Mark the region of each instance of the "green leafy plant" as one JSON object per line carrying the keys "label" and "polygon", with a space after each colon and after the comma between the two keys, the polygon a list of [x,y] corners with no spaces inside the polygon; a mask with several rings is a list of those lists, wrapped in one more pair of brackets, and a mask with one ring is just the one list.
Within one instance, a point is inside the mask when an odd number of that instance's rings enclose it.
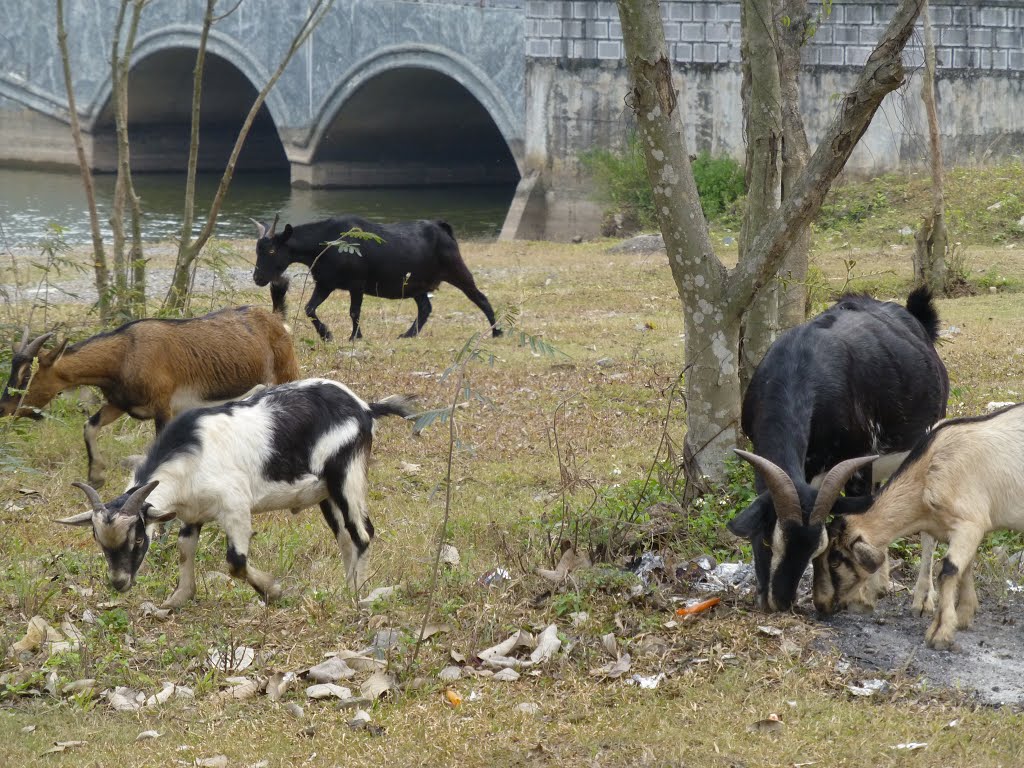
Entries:
{"label": "green leafy plant", "polygon": [[[645,159],[636,133],[629,136],[623,149],[618,152],[601,149],[588,150],[579,157],[583,166],[596,182],[596,195],[609,206],[611,212],[619,214],[624,220],[635,222],[637,228],[651,228],[656,226],[657,220]],[[692,170],[705,215],[709,220],[722,214],[745,193],[743,169],[739,162],[728,156],[715,157],[706,152],[700,152],[693,161]]]}

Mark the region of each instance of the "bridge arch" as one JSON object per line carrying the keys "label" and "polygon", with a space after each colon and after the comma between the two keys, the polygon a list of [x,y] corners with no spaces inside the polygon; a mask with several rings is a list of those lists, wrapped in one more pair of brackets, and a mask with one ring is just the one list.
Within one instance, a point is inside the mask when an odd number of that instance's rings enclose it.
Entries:
{"label": "bridge arch", "polygon": [[[135,171],[185,171],[188,153],[194,64],[200,36],[198,28],[171,25],[139,39],[133,52],[129,80],[129,127],[132,143],[132,166]],[[223,171],[241,125],[268,74],[232,38],[211,32],[207,45],[202,96],[199,171]],[[275,91],[271,91],[256,117],[236,166],[236,171],[261,170],[287,171],[288,161],[277,127],[287,111],[284,101]],[[116,166],[116,143],[111,80],[107,77],[92,100],[87,126],[94,138],[94,167],[99,170],[113,170]]]}
{"label": "bridge arch", "polygon": [[434,184],[516,184],[521,174],[524,142],[511,106],[487,75],[466,59],[442,47],[418,44],[385,47],[354,64],[338,79],[338,85],[325,101],[310,131],[305,154],[306,178],[302,178],[302,164],[293,167],[293,181],[318,186],[412,186]]}

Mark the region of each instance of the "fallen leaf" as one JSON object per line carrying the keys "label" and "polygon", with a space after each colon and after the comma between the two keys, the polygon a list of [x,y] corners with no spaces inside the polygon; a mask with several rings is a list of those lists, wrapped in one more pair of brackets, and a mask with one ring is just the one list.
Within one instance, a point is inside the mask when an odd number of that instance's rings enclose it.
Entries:
{"label": "fallen leaf", "polygon": [[537,574],[544,578],[557,584],[564,582],[570,573],[581,567],[588,567],[592,564],[589,558],[586,554],[581,555],[577,553],[574,547],[569,547],[563,552],[559,561],[554,570],[543,569],[537,568]]}
{"label": "fallen leaf", "polygon": [[453,707],[459,707],[462,702],[462,697],[455,690],[448,688],[443,692],[448,703]]}
{"label": "fallen leaf", "polygon": [[306,696],[311,699],[321,699],[333,697],[340,699],[348,699],[352,697],[352,693],[349,688],[330,683],[318,684],[307,687],[306,692]]}
{"label": "fallen leaf", "polygon": [[303,677],[318,683],[332,683],[342,679],[348,680],[355,676],[356,671],[349,666],[344,659],[335,656],[299,674]]}
{"label": "fallen leaf", "polygon": [[441,548],[440,559],[442,563],[450,567],[454,568],[459,566],[461,562],[461,557],[459,551],[453,546],[449,544],[444,544]]}
{"label": "fallen leaf", "polygon": [[90,694],[94,693],[97,687],[97,681],[94,679],[82,679],[70,682],[63,686],[61,692],[65,695],[75,695],[87,693]]}
{"label": "fallen leaf", "polygon": [[620,658],[599,668],[591,670],[590,675],[606,677],[616,679],[629,671],[631,667],[631,658],[629,654],[623,654]]}
{"label": "fallen leaf", "polygon": [[333,656],[342,659],[353,670],[357,672],[372,672],[383,670],[386,666],[386,662],[361,654],[351,651],[345,651],[334,652]]}
{"label": "fallen leaf", "polygon": [[426,640],[438,634],[451,632],[451,626],[447,624],[441,624],[429,623],[422,630],[420,640]]}
{"label": "fallen leaf", "polygon": [[285,706],[285,710],[296,719],[302,719],[304,716],[304,711],[301,706],[294,702],[290,702]]}
{"label": "fallen leaf", "polygon": [[224,755],[221,754],[206,758],[197,758],[194,765],[198,768],[226,768],[228,764],[228,758]]}
{"label": "fallen leaf", "polygon": [[382,672],[376,672],[360,685],[360,694],[371,701],[374,701],[390,692],[396,685],[396,681],[393,676]]}
{"label": "fallen leaf", "polygon": [[462,676],[462,671],[460,667],[454,666],[447,666],[438,673],[438,678],[443,681],[449,682],[457,680]]}
{"label": "fallen leaf", "polygon": [[883,693],[887,691],[889,687],[888,682],[880,679],[872,679],[862,681],[862,685],[858,686],[854,685],[847,685],[846,688],[852,693],[857,696],[866,697],[872,696],[878,693]]}
{"label": "fallen leaf", "polygon": [[757,628],[760,633],[768,636],[777,637],[783,635],[783,630],[779,628],[771,626],[763,625],[759,625]]}
{"label": "fallen leaf", "polygon": [[[106,691],[106,697],[111,706],[117,711],[136,711],[140,709],[145,698],[140,692],[118,685],[115,689]],[[138,700],[142,697],[142,701]]]}
{"label": "fallen leaf", "polygon": [[240,682],[237,682],[226,689],[219,692],[214,696],[215,700],[223,701],[234,700],[243,701],[254,697],[258,694],[260,687],[259,683],[255,680],[248,679]]}
{"label": "fallen leaf", "polygon": [[23,638],[11,646],[17,654],[36,651],[41,648],[44,643],[55,643],[64,641],[64,637],[40,616],[33,616],[28,623],[26,633]]}
{"label": "fallen leaf", "polygon": [[569,617],[572,622],[573,627],[579,627],[585,624],[589,618],[589,613],[582,611],[569,613]]}
{"label": "fallen leaf", "polygon": [[618,659],[619,655],[616,640],[614,633],[608,633],[601,637],[602,646],[613,659]]}
{"label": "fallen leaf", "polygon": [[494,680],[502,682],[512,682],[517,681],[520,677],[519,673],[510,667],[501,670],[493,675]]}
{"label": "fallen leaf", "polygon": [[153,730],[147,730],[147,731],[140,732],[136,738],[136,741],[140,741],[159,738],[161,734],[157,731]]}
{"label": "fallen leaf", "polygon": [[349,721],[348,724],[352,729],[357,730],[365,728],[371,719],[369,713],[365,710],[361,709],[357,709],[353,716]]}
{"label": "fallen leaf", "polygon": [[508,655],[517,647],[535,648],[536,644],[531,634],[524,630],[520,630],[502,642],[477,653],[477,657],[487,665],[496,667],[523,666],[530,666],[533,662],[512,657]]}
{"label": "fallen leaf", "polygon": [[517,705],[517,710],[528,715],[537,715],[540,711],[540,707],[538,704],[531,702],[524,702]]}
{"label": "fallen leaf", "polygon": [[30,733],[34,732],[37,728],[37,726],[35,725],[30,725],[22,728],[21,727],[21,732],[26,733]]}
{"label": "fallen leaf", "polygon": [[291,672],[285,673],[276,673],[269,678],[267,685],[266,692],[269,699],[275,702],[280,700],[296,678],[295,673]]}
{"label": "fallen leaf", "polygon": [[208,662],[211,667],[223,672],[233,672],[246,670],[254,661],[256,654],[255,649],[245,646],[237,646],[226,654],[215,648],[209,648],[208,653]]}
{"label": "fallen leaf", "polygon": [[153,617],[162,620],[168,619],[172,614],[171,609],[157,607],[153,602],[146,601],[141,604],[140,607],[143,617]]}
{"label": "fallen leaf", "polygon": [[44,755],[62,752],[68,749],[78,747],[86,744],[86,741],[66,741],[62,742],[54,742],[54,746],[40,754]]}
{"label": "fallen leaf", "polygon": [[537,646],[531,654],[530,659],[534,664],[543,664],[550,660],[557,652],[561,646],[561,641],[557,635],[557,625],[551,624],[542,632],[537,641]]}
{"label": "fallen leaf", "polygon": [[365,609],[371,607],[377,600],[386,600],[396,593],[398,586],[389,586],[387,587],[379,587],[370,592],[367,597],[358,601],[358,606]]}

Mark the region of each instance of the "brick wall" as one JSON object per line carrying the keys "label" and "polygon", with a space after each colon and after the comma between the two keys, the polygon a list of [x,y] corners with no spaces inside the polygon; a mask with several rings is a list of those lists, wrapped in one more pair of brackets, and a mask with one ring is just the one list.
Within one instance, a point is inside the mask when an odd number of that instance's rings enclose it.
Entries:
{"label": "brick wall", "polygon": [[[1024,74],[1024,0],[1005,0],[996,3],[940,2],[930,3],[940,69],[979,70]],[[616,3],[610,0],[526,0],[526,53],[529,58],[557,58],[618,61],[623,57],[622,39]],[[738,2],[709,2],[705,0],[661,0],[667,44],[674,61],[681,64],[726,65],[740,61],[740,7]],[[823,19],[810,44],[804,50],[804,64],[825,67],[861,67],[891,17],[896,4],[835,1]],[[922,62],[922,40],[915,34],[907,48],[907,63],[914,67]],[[820,11],[822,3],[810,3],[813,10]]]}

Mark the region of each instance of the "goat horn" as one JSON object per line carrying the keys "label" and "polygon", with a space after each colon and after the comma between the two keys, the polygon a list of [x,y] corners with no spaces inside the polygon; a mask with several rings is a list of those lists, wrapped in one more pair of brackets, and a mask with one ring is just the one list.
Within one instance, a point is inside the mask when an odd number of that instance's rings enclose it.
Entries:
{"label": "goat horn", "polygon": [[137,489],[122,506],[122,513],[136,516],[140,511],[144,502],[148,496],[158,485],[159,481],[153,480]]}
{"label": "goat horn", "polygon": [[18,354],[28,341],[29,335],[29,327],[30,326],[26,325],[23,330],[22,338],[20,342],[16,342],[13,346],[13,350],[14,354]]}
{"label": "goat horn", "polygon": [[84,492],[90,502],[93,506],[94,511],[102,513],[106,508],[97,491],[87,484],[79,482],[73,482],[72,486],[79,488]]}
{"label": "goat horn", "polygon": [[266,226],[262,223],[253,218],[250,217],[250,219],[258,229],[257,239],[263,239],[267,231]]}
{"label": "goat horn", "polygon": [[52,331],[44,334],[31,341],[30,343],[22,345],[19,353],[30,359],[37,356],[41,347],[53,335]]}
{"label": "goat horn", "polygon": [[845,460],[834,466],[825,476],[820,487],[810,516],[809,523],[814,526],[823,523],[831,511],[843,487],[856,471],[876,460],[879,455],[872,455]]}
{"label": "goat horn", "polygon": [[277,224],[279,219],[279,213],[274,215],[275,216],[267,237],[273,237],[275,233]]}
{"label": "goat horn", "polygon": [[735,453],[759,470],[768,488],[773,500],[777,519],[784,520],[802,522],[802,512],[799,498],[796,487],[792,479],[778,466],[761,456],[738,449],[734,449]]}

